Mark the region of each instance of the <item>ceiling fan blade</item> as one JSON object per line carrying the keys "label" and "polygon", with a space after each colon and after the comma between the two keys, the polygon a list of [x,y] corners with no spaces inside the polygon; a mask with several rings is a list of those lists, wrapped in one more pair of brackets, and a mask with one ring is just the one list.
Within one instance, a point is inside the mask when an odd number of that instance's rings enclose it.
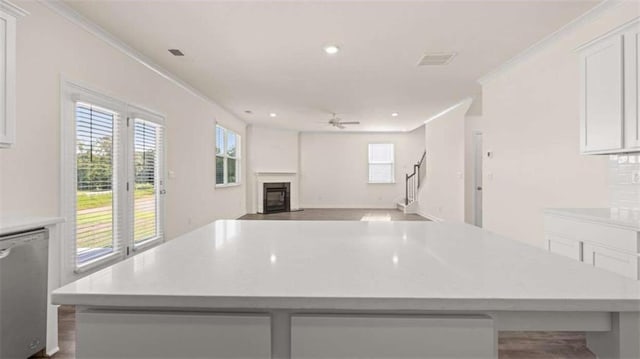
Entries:
{"label": "ceiling fan blade", "polygon": [[356,125],[361,123],[358,121],[348,121],[346,122],[340,122],[340,124],[345,125]]}
{"label": "ceiling fan blade", "polygon": [[340,129],[345,129],[346,127],[341,123],[337,124],[334,126]]}

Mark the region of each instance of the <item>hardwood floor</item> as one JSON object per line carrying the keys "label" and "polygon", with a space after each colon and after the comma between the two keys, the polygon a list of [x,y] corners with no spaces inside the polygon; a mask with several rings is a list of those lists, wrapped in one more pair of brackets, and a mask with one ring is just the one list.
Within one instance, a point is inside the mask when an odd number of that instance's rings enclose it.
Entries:
{"label": "hardwood floor", "polygon": [[[58,327],[59,351],[51,358],[58,359],[76,359],[75,350],[76,323],[75,318],[75,306],[60,306],[58,310]],[[33,356],[30,359],[50,358],[43,353],[40,353]]]}
{"label": "hardwood floor", "polygon": [[596,359],[596,357],[587,347],[584,333],[574,332],[499,332],[499,359]]}
{"label": "hardwood floor", "polygon": [[[571,332],[499,332],[499,359],[596,359],[595,355],[586,347],[585,333]],[[271,214],[266,215],[256,214],[248,214],[238,219],[263,220],[389,220],[393,221],[408,220],[427,221],[422,216],[411,214],[407,215],[399,211],[391,209],[308,209],[303,211]],[[52,357],[55,359],[75,359],[75,307],[61,306],[59,310],[59,341],[60,351]],[[47,356],[35,356],[31,358],[44,358]]]}

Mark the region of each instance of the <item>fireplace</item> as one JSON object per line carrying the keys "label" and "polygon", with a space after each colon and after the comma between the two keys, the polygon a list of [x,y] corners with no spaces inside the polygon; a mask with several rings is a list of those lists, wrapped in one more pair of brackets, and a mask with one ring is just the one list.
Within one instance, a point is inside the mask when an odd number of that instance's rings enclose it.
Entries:
{"label": "fireplace", "polygon": [[263,183],[263,213],[267,214],[269,213],[286,212],[290,212],[290,182],[281,182],[277,183]]}

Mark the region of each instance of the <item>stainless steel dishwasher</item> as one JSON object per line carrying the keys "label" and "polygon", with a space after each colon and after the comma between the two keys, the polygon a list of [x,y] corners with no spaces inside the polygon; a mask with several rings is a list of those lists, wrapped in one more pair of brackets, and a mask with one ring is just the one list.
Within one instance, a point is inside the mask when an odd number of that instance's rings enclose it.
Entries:
{"label": "stainless steel dishwasher", "polygon": [[9,234],[0,236],[0,359],[25,359],[44,348],[46,344],[47,278],[48,258],[48,230],[44,228]]}

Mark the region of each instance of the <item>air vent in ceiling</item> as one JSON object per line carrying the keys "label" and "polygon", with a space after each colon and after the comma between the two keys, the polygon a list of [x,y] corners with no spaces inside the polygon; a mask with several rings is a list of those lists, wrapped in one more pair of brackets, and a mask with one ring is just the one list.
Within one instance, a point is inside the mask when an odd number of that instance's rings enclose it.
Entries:
{"label": "air vent in ceiling", "polygon": [[457,54],[452,52],[448,53],[440,52],[442,53],[428,53],[423,56],[418,63],[418,66],[438,66],[445,65],[449,64],[456,55]]}
{"label": "air vent in ceiling", "polygon": [[170,49],[168,50],[172,55],[177,56],[184,56],[184,54],[181,50],[177,49]]}

